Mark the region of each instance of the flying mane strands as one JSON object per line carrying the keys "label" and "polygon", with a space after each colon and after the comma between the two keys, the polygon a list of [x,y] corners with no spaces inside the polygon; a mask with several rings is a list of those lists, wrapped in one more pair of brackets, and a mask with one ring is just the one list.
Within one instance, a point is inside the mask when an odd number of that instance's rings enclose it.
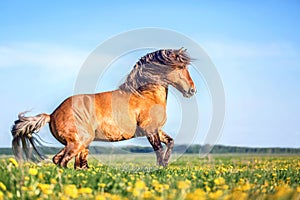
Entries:
{"label": "flying mane strands", "polygon": [[127,77],[125,82],[121,85],[119,87],[121,90],[138,94],[140,93],[140,88],[150,83],[156,84],[160,82],[162,84],[170,84],[168,83],[164,83],[159,79],[162,75],[167,73],[173,70],[172,67],[176,67],[185,66],[189,65],[191,63],[191,59],[187,53],[186,54],[186,50],[182,48],[178,50],[168,49],[163,49],[147,54],[140,59],[135,65],[132,70]]}

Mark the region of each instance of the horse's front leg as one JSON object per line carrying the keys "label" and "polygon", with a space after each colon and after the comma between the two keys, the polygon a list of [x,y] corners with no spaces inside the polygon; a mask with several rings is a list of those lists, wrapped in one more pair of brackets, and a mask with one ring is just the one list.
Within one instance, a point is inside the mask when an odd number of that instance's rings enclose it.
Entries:
{"label": "horse's front leg", "polygon": [[155,133],[149,133],[146,135],[148,140],[152,146],[156,154],[157,160],[157,164],[160,166],[165,166],[164,162],[163,161],[163,149],[159,136],[158,132],[153,132]]}
{"label": "horse's front leg", "polygon": [[163,131],[161,130],[157,131],[159,132],[159,137],[161,142],[162,142],[166,145],[166,149],[163,159],[163,163],[164,161],[165,166],[167,166],[172,152],[174,146],[174,142],[173,138],[172,138]]}

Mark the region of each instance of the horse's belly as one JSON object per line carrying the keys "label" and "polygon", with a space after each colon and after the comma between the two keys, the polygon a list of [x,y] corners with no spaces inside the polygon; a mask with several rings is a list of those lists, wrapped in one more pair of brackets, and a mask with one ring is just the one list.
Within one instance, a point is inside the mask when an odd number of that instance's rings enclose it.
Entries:
{"label": "horse's belly", "polygon": [[127,140],[132,138],[135,137],[136,129],[136,125],[130,123],[119,125],[121,124],[118,125],[114,123],[109,123],[108,121],[104,121],[95,131],[95,140],[98,141],[116,141]]}
{"label": "horse's belly", "polygon": [[96,111],[97,127],[95,131],[95,140],[108,141],[117,141],[126,140],[134,137],[135,135],[137,123],[136,116],[136,110],[130,107],[130,95],[123,93],[119,91],[114,91],[110,93],[100,94],[96,96],[97,98],[96,105],[95,103]]}

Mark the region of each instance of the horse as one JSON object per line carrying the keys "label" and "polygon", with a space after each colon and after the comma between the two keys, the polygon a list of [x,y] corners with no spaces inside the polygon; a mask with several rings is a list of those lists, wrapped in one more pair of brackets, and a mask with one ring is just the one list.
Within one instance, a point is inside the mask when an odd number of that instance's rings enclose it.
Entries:
{"label": "horse", "polygon": [[[67,167],[68,162],[75,157],[74,169],[85,169],[89,168],[87,159],[89,152],[88,148],[90,143],[94,141],[116,142],[133,138],[146,136],[154,150],[156,155],[157,165],[167,167],[174,145],[174,140],[166,133],[162,129],[167,119],[166,112],[166,108],[169,85],[173,86],[182,93],[184,97],[192,97],[196,92],[196,88],[187,68],[191,63],[191,59],[186,49],[180,49],[161,49],[141,57],[128,75],[124,83],[120,85],[118,89],[111,91],[93,94],[83,94],[71,96],[65,100],[56,108],[52,114],[43,113],[35,116],[25,116],[25,112],[19,113],[18,118],[12,127],[11,132],[13,137],[12,144],[13,153],[18,160],[37,160],[41,160],[47,157],[38,150],[37,145],[41,145],[40,139],[37,134],[42,127],[49,123],[50,133],[61,143],[65,146],[62,150],[55,155],[52,160],[55,165],[62,167]],[[167,146],[164,152],[162,142]]]}

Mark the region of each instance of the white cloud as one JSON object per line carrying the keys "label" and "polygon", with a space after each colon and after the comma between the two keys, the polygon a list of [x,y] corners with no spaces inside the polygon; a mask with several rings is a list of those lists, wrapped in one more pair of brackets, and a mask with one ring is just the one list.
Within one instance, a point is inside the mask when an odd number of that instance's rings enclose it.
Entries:
{"label": "white cloud", "polygon": [[21,43],[17,44],[1,45],[0,48],[0,68],[10,67],[29,66],[33,66],[52,69],[64,67],[62,68],[66,69],[72,69],[76,68],[78,69],[83,62],[87,55],[85,51],[64,46],[60,45],[43,43]]}

